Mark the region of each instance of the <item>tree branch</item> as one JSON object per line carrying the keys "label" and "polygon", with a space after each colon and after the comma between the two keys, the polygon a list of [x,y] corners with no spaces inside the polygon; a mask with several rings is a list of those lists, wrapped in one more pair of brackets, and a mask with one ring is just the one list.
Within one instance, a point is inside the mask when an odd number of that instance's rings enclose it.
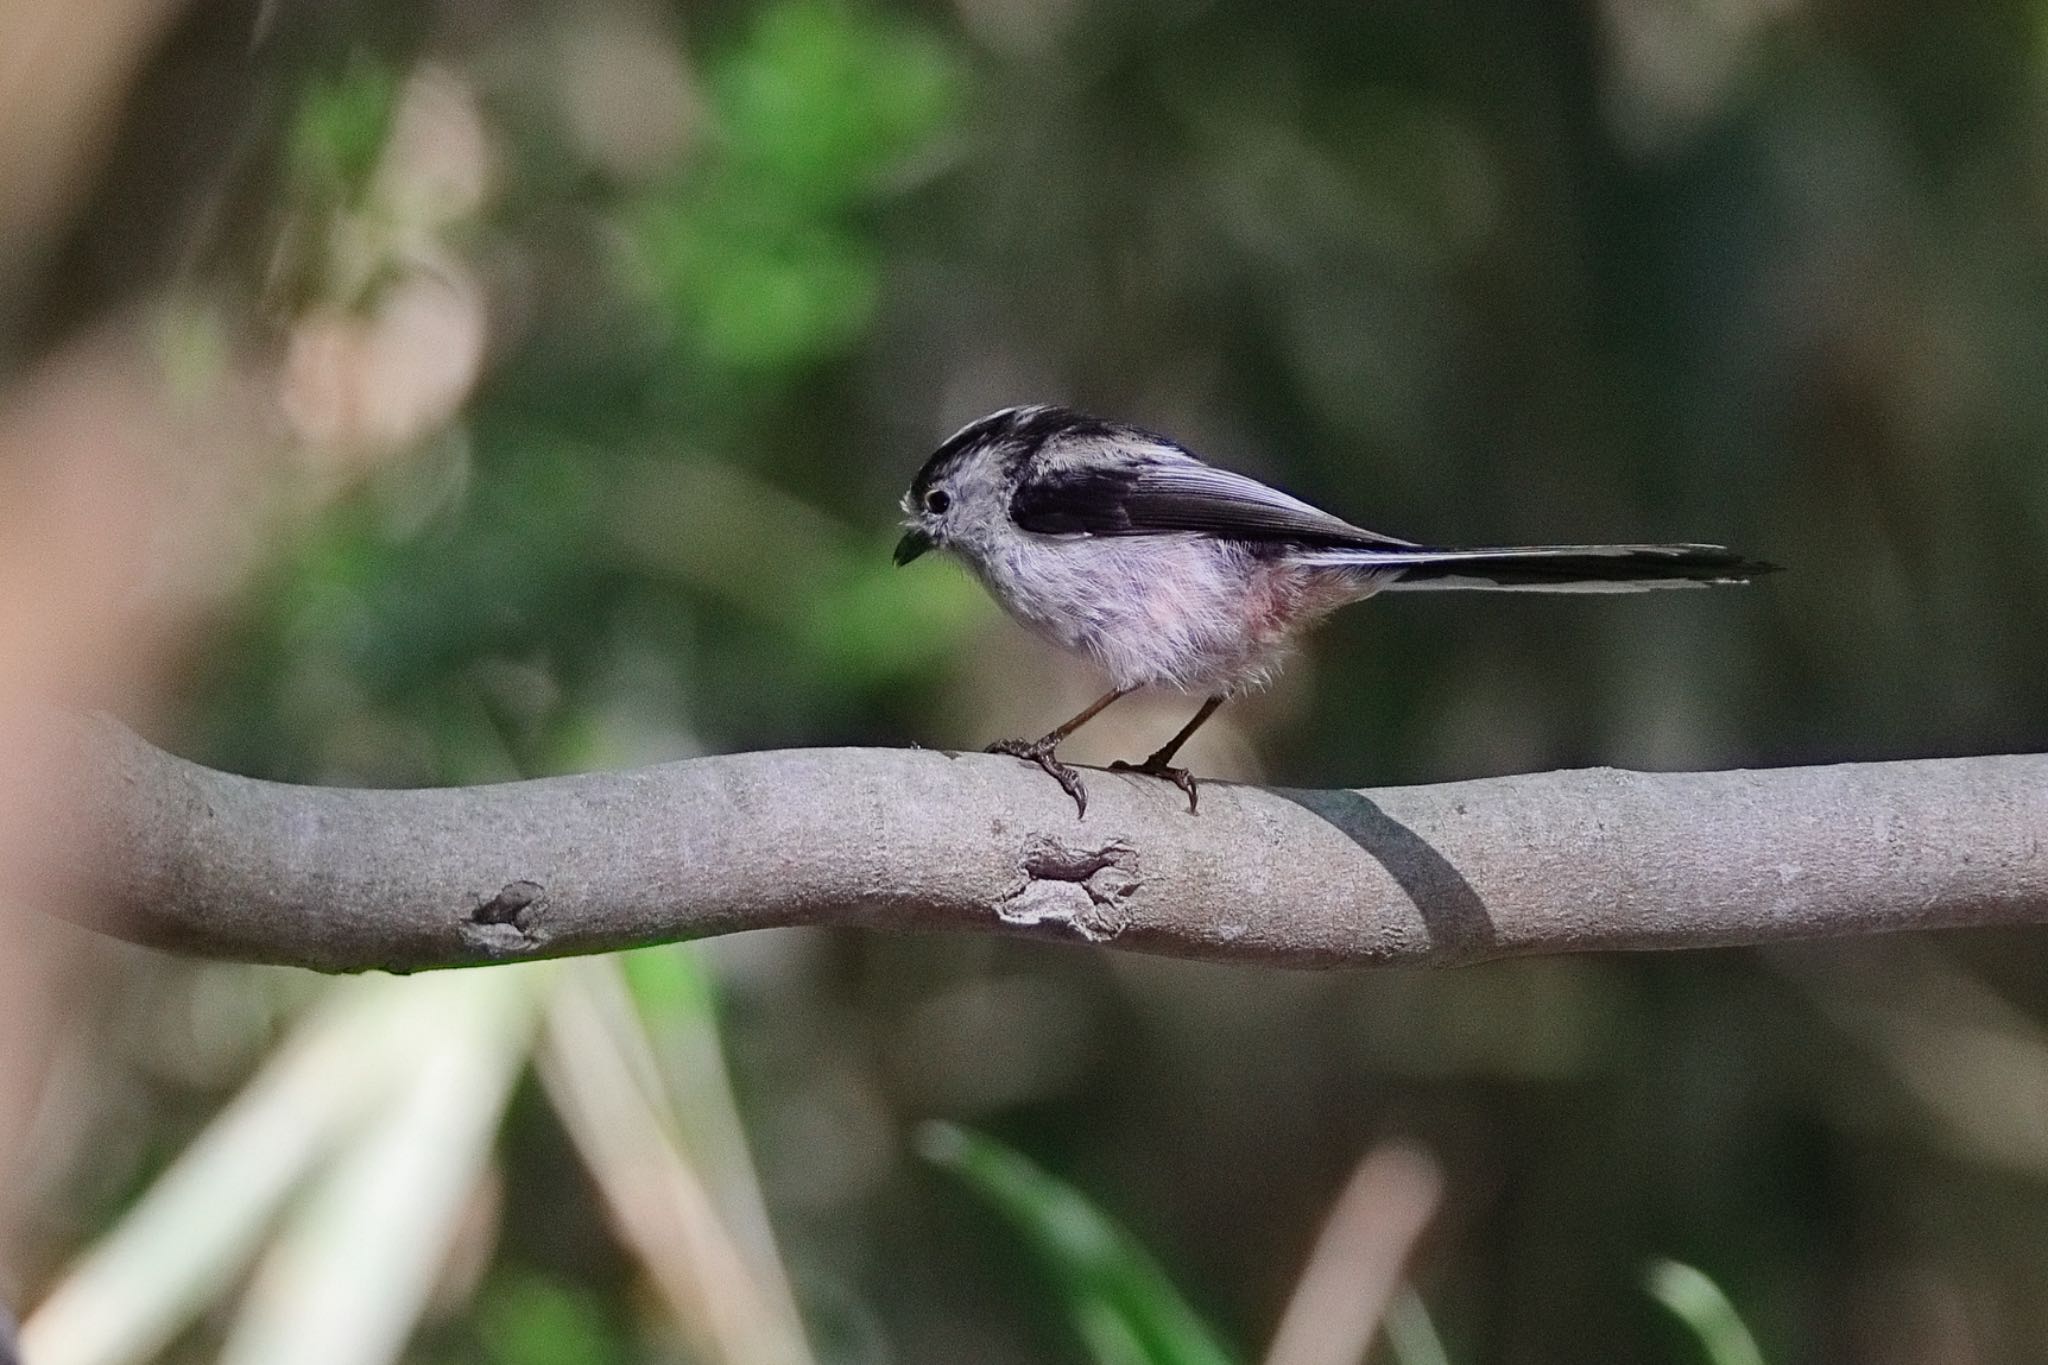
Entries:
{"label": "tree branch", "polygon": [[1708,773],[1647,774],[1599,768],[1395,789],[1308,791],[1208,783],[1197,816],[1174,787],[1139,775],[1092,773],[1086,820],[1044,774],[1008,758],[908,750],[794,750],[708,758],[624,772],[430,791],[290,787],[211,771],[166,754],[107,721],[83,731],[98,929],[126,939],[214,957],[336,970],[435,968],[618,948],[798,923],[1003,932],[1191,957],[1304,966],[1461,963],[1519,953],[1703,947],[1922,928],[2048,922],[2048,756],[2013,756]]}

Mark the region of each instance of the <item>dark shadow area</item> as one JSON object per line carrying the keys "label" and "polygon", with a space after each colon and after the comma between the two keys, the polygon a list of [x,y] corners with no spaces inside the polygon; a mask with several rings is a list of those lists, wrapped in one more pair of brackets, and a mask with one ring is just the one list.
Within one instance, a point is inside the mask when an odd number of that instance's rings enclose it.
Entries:
{"label": "dark shadow area", "polygon": [[1435,847],[1359,793],[1346,790],[1273,788],[1266,789],[1304,808],[1338,829],[1385,868],[1415,905],[1427,927],[1434,945],[1458,958],[1484,955],[1495,943],[1495,931],[1484,902],[1458,869]]}

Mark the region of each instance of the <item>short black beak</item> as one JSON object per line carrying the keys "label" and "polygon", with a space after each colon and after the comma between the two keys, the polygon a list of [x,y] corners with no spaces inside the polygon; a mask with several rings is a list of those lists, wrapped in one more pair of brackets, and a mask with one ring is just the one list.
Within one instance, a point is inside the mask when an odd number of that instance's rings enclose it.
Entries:
{"label": "short black beak", "polygon": [[921,530],[911,529],[904,534],[895,547],[893,558],[895,565],[902,566],[911,562],[935,547],[935,541],[927,534]]}

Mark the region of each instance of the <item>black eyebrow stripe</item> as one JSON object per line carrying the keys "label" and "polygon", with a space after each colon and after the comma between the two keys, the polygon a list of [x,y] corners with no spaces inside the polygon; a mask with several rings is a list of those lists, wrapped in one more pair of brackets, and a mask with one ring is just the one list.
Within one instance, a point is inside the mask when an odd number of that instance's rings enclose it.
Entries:
{"label": "black eyebrow stripe", "polygon": [[[912,481],[911,492],[916,499],[976,449],[1001,440],[1010,446],[1005,458],[1013,469],[1036,455],[1054,437],[1111,437],[1120,430],[1114,423],[1063,407],[1048,405],[1037,405],[1002,410],[967,425],[950,437],[930,456]],[[1155,440],[1149,434],[1132,432]]]}

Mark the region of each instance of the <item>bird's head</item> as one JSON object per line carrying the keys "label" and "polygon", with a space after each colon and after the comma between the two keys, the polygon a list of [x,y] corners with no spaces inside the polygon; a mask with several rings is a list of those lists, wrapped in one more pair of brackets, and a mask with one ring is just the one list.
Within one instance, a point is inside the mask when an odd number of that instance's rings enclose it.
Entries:
{"label": "bird's head", "polygon": [[920,469],[902,501],[905,532],[894,551],[895,564],[904,565],[933,549],[949,549],[972,557],[1012,528],[1011,507],[1020,483],[1048,443],[1079,437],[1098,437],[1110,434],[1110,424],[1057,406],[1030,405],[1002,409],[965,426],[939,446]]}

